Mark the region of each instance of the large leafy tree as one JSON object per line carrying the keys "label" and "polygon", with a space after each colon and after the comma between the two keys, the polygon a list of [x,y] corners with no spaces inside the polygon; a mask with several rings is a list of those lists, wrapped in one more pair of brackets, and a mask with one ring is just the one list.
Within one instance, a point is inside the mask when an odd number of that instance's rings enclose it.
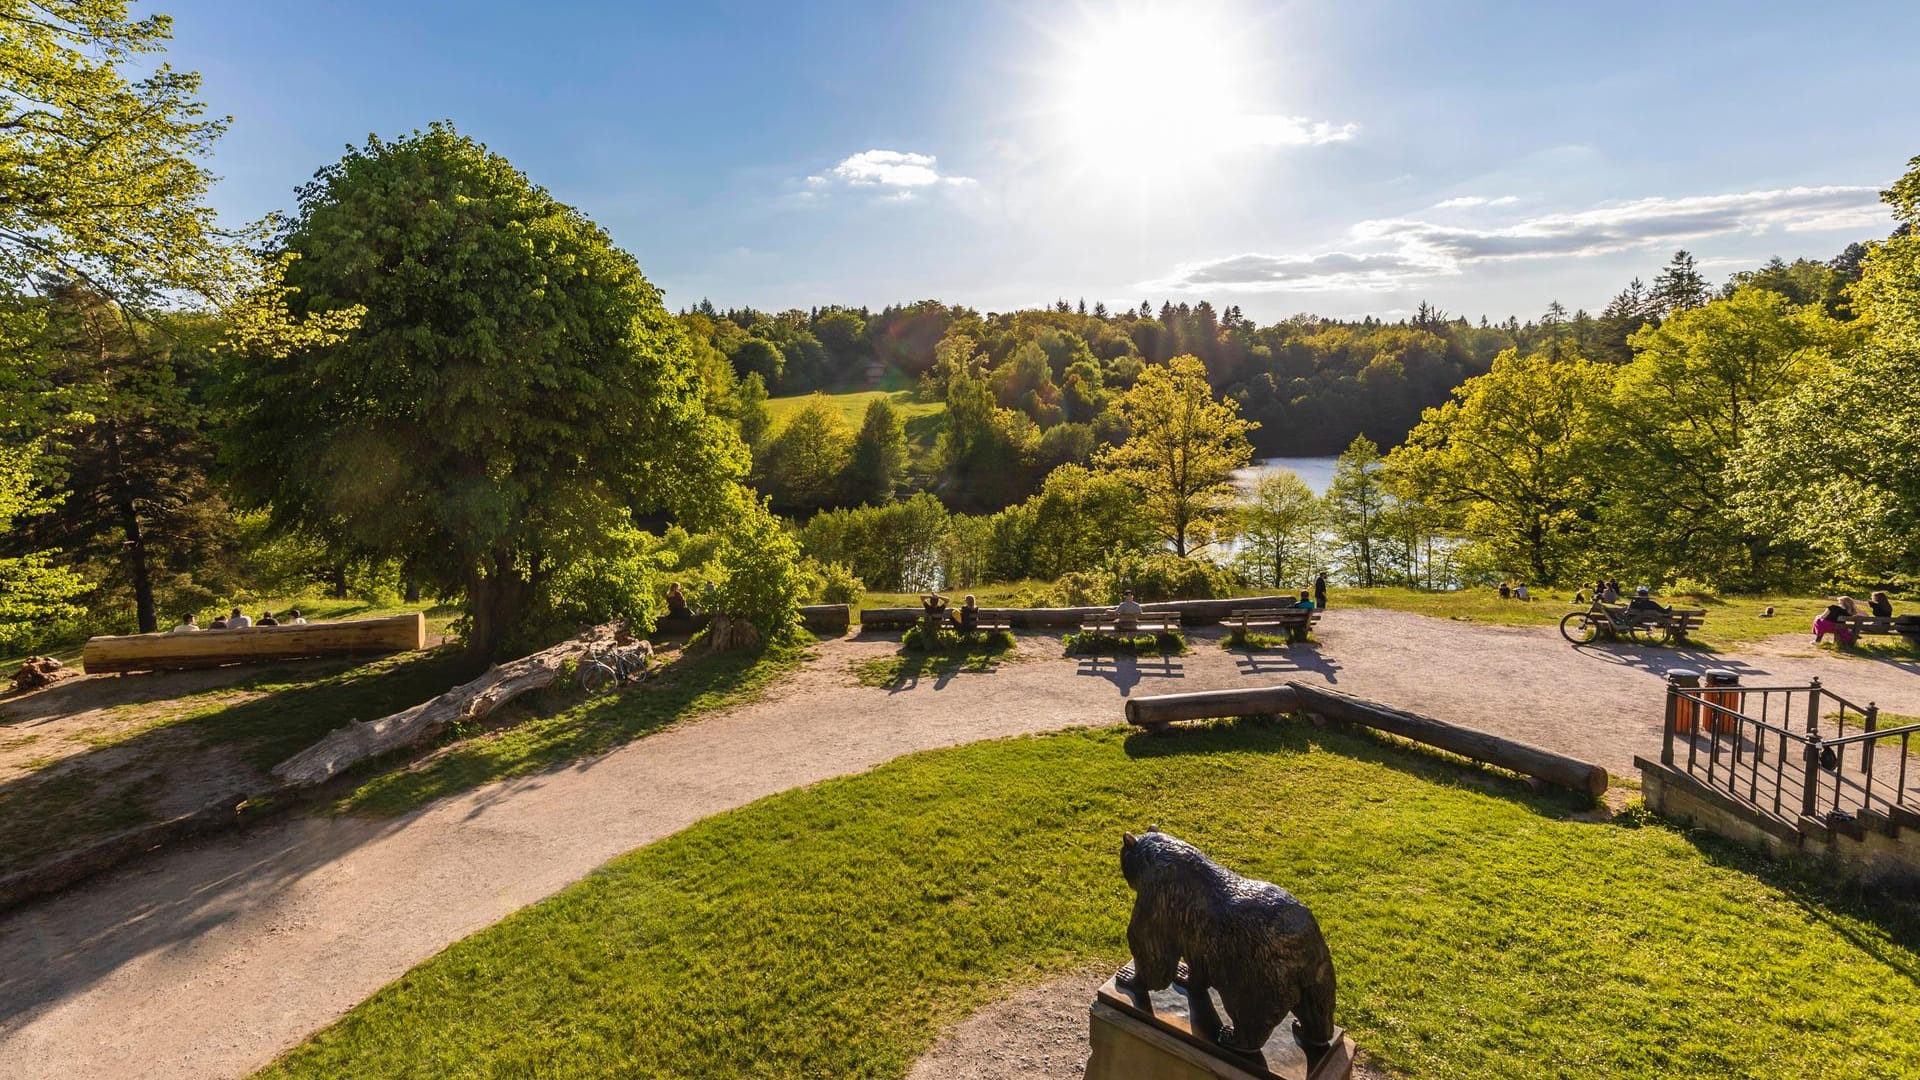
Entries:
{"label": "large leafy tree", "polygon": [[[32,551],[0,558],[0,648],[9,652],[37,645],[36,634],[57,620],[76,616],[82,610],[73,602],[89,588],[84,580],[55,561],[56,552]],[[27,520],[48,510],[53,502],[46,497],[34,472],[37,444],[14,447],[0,445],[0,533],[8,533]]]}
{"label": "large leafy tree", "polygon": [[1104,452],[1101,463],[1132,481],[1144,502],[1144,511],[1181,558],[1210,543],[1234,504],[1233,472],[1249,464],[1253,453],[1247,435],[1256,425],[1239,417],[1237,402],[1214,398],[1202,362],[1192,355],[1175,356],[1166,366],[1149,367],[1120,401],[1120,411],[1129,433],[1125,442]]}
{"label": "large leafy tree", "polygon": [[758,465],[761,479],[776,505],[789,510],[816,510],[834,503],[840,494],[843,474],[848,467],[855,438],[836,408],[821,395],[814,394],[765,445]]}
{"label": "large leafy tree", "polygon": [[1305,579],[1316,527],[1323,518],[1323,506],[1310,487],[1290,470],[1279,469],[1262,476],[1239,511],[1239,533],[1242,566],[1251,580],[1262,586],[1278,588]]}
{"label": "large leafy tree", "polygon": [[1498,357],[1488,374],[1471,379],[1455,390],[1453,400],[1427,412],[1406,443],[1391,455],[1388,465],[1400,481],[1435,505],[1450,508],[1496,569],[1544,582],[1559,581],[1578,561],[1591,526],[1593,505],[1604,479],[1597,467],[1607,433],[1599,415],[1611,390],[1613,369],[1581,359],[1555,361],[1543,355],[1522,357],[1510,351]]}
{"label": "large leafy tree", "polygon": [[559,566],[600,544],[639,512],[664,509],[699,527],[743,506],[733,486],[747,460],[732,426],[706,412],[683,334],[639,269],[596,225],[448,124],[397,139],[371,138],[300,189],[298,211],[278,237],[288,306],[296,319],[362,307],[358,327],[334,340],[246,358],[235,370],[229,462],[243,491],[272,509],[276,524],[322,536],[337,556],[395,559],[447,595],[464,595],[471,616],[468,647],[480,655],[498,651]]}
{"label": "large leafy tree", "polygon": [[167,15],[130,18],[127,3],[114,0],[0,0],[0,271],[16,288],[36,278],[80,279],[124,305],[157,299],[174,290],[204,292],[219,286],[231,272],[227,248],[203,199],[212,178],[201,162],[228,121],[209,117],[198,100],[199,76],[160,64],[135,79],[126,73],[163,49],[172,29]]}
{"label": "large leafy tree", "polygon": [[903,424],[898,412],[885,397],[875,397],[864,412],[862,425],[852,444],[851,456],[846,475],[847,497],[851,502],[881,504],[890,501],[906,469],[908,454]]}
{"label": "large leafy tree", "polygon": [[1603,419],[1612,451],[1607,468],[1613,487],[1606,516],[1610,545],[1628,565],[1656,579],[1678,572],[1754,587],[1772,583],[1772,531],[1746,529],[1732,512],[1725,465],[1746,434],[1757,406],[1786,394],[1852,347],[1852,325],[1835,321],[1817,305],[1795,306],[1779,293],[1747,285],[1724,298],[1676,312],[1658,326],[1645,327],[1630,338],[1635,358],[1618,372],[1612,395],[1612,415]]}
{"label": "large leafy tree", "polygon": [[1920,574],[1920,157],[1915,157],[1904,174],[1883,196],[1901,227],[1892,238],[1870,247],[1861,280],[1852,290],[1852,307],[1869,326],[1868,345],[1852,357],[1843,358],[1755,414],[1749,431],[1730,464],[1740,515],[1749,527],[1804,542],[1826,557],[1829,568],[1843,580],[1878,580],[1885,573]]}
{"label": "large leafy tree", "polygon": [[1381,546],[1391,505],[1391,488],[1378,445],[1364,435],[1358,435],[1338,458],[1325,502],[1327,519],[1347,566],[1348,575],[1363,587],[1376,585],[1382,557]]}

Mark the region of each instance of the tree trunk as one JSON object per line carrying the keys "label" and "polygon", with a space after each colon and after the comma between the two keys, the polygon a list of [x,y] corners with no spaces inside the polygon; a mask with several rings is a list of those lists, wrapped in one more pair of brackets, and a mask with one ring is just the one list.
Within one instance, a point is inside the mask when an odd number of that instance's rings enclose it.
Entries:
{"label": "tree trunk", "polygon": [[465,649],[468,655],[476,659],[489,660],[496,656],[508,637],[518,625],[531,599],[532,587],[515,569],[512,553],[496,552],[482,569],[474,573],[469,584],[471,627]]}
{"label": "tree trunk", "polygon": [[411,577],[404,581],[404,591],[403,598],[405,603],[418,603],[421,598],[421,591],[419,583]]}
{"label": "tree trunk", "polygon": [[120,444],[117,428],[110,422],[105,428],[106,441],[112,488],[112,500],[119,517],[124,537],[129,575],[135,598],[137,625],[140,633],[152,633],[158,629],[157,619],[144,533],[132,494],[127,488]]}
{"label": "tree trunk", "polygon": [[349,591],[348,580],[348,566],[344,563],[337,563],[330,568],[331,596],[336,599],[346,599]]}

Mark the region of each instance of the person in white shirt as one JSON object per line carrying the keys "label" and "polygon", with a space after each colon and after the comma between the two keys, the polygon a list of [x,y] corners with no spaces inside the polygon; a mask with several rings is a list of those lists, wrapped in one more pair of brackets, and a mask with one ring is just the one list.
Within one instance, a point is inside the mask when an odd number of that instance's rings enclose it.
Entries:
{"label": "person in white shirt", "polygon": [[172,629],[172,633],[195,632],[202,630],[197,623],[197,615],[193,613],[188,613],[184,617],[182,622]]}
{"label": "person in white shirt", "polygon": [[1514,598],[1521,601],[1526,601],[1530,600],[1530,593],[1526,585],[1523,583],[1517,586],[1514,591]]}
{"label": "person in white shirt", "polygon": [[290,625],[304,625],[308,622],[301,614],[298,608],[288,610],[286,623]]}
{"label": "person in white shirt", "polygon": [[1136,600],[1133,591],[1126,591],[1121,602],[1109,612],[1115,617],[1117,628],[1121,630],[1131,630],[1135,628],[1137,619],[1143,612],[1143,608]]}
{"label": "person in white shirt", "polygon": [[250,628],[254,621],[237,607],[230,614],[228,620],[228,629]]}

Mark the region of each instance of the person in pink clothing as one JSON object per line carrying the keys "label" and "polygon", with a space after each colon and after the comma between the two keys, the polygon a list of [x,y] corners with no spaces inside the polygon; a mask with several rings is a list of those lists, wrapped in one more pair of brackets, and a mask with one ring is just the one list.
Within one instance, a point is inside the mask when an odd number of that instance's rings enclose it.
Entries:
{"label": "person in pink clothing", "polygon": [[1846,623],[1847,613],[1839,604],[1832,604],[1813,623],[1813,644],[1818,645],[1826,634],[1832,634],[1838,644],[1844,647],[1851,645],[1855,638],[1855,631]]}

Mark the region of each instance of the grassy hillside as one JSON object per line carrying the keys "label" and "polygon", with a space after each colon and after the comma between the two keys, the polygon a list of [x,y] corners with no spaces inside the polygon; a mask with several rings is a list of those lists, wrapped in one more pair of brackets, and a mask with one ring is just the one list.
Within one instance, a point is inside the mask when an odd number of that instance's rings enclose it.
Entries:
{"label": "grassy hillside", "polygon": [[[911,390],[847,390],[824,393],[824,397],[840,414],[850,428],[857,430],[863,421],[866,409],[874,399],[887,398],[902,417],[909,444],[922,448],[931,447],[937,435],[946,406],[944,402],[924,402],[915,400]],[[767,403],[772,422],[772,429],[775,433],[794,415],[802,409],[813,395],[805,394],[769,399]]]}

